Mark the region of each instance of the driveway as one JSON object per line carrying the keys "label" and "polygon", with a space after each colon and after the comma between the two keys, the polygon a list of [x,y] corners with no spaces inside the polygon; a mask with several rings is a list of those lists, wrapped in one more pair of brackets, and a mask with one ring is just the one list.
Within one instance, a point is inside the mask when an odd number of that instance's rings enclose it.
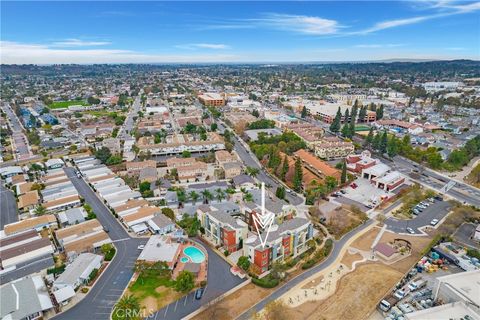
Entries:
{"label": "driveway", "polygon": [[423,234],[418,229],[425,226],[430,226],[430,222],[434,219],[438,219],[439,221],[445,217],[449,211],[451,204],[446,201],[437,201],[422,211],[419,215],[412,219],[408,220],[400,220],[393,218],[389,218],[385,220],[386,226],[387,224],[387,229],[396,233],[407,233],[406,227],[409,227],[413,229],[416,234]]}
{"label": "driveway", "polygon": [[247,279],[241,279],[233,275],[230,271],[230,265],[220,257],[206,244],[202,243],[203,247],[207,250],[208,256],[208,281],[206,289],[201,300],[195,300],[194,296],[195,290],[186,296],[168,305],[150,317],[150,319],[165,319],[172,320],[181,319],[214,299],[245,281]]}
{"label": "driveway", "polygon": [[17,205],[15,197],[12,191],[0,184],[0,229],[3,230],[5,225],[18,221]]}
{"label": "driveway", "polygon": [[67,174],[79,193],[92,208],[97,215],[97,218],[103,226],[110,230],[109,235],[116,247],[117,251],[115,257],[108,267],[102,274],[86,297],[73,307],[54,318],[67,320],[76,319],[80,320],[91,319],[108,319],[111,311],[127,286],[133,274],[133,270],[135,262],[140,252],[137,248],[139,244],[145,244],[148,239],[139,239],[131,238],[111,213],[104,205],[83,179],[79,179],[75,176],[73,168],[64,168]]}

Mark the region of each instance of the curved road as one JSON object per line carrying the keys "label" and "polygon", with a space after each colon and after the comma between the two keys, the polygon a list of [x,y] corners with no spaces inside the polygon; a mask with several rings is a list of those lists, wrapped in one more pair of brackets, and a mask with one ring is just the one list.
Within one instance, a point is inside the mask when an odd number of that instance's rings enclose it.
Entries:
{"label": "curved road", "polygon": [[374,223],[374,219],[369,221],[346,234],[343,238],[337,241],[334,241],[332,252],[324,261],[312,268],[290,280],[278,288],[269,296],[261,300],[253,306],[241,314],[237,319],[245,320],[249,319],[250,315],[254,312],[262,310],[266,304],[279,298],[288,291],[306,279],[332,265],[339,255],[345,244],[355,235],[369,226]]}

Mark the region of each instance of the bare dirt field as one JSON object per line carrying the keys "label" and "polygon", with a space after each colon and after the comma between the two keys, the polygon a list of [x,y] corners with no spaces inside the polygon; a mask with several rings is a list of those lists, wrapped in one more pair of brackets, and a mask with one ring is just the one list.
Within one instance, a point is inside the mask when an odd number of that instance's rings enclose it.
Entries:
{"label": "bare dirt field", "polygon": [[362,260],[363,258],[363,256],[361,254],[357,253],[352,254],[347,251],[344,255],[341,261],[342,265],[343,264],[350,269],[352,269],[353,262]]}
{"label": "bare dirt field", "polygon": [[261,288],[251,283],[250,283],[219,302],[213,305],[192,319],[199,320],[215,320],[234,319],[247,309],[272,292],[270,290]]}
{"label": "bare dirt field", "polygon": [[361,236],[353,242],[351,246],[360,250],[369,251],[372,244],[379,232],[380,232],[381,228],[377,227],[373,227],[373,228]]}
{"label": "bare dirt field", "polygon": [[[335,294],[322,301],[308,302],[294,309],[288,310],[289,318],[294,319],[316,320],[321,319],[329,320],[340,319],[366,319],[375,307],[377,303],[387,292],[404,274],[388,266],[378,263],[359,264],[355,271],[346,275],[342,278]],[[342,300],[342,304],[337,302]]]}

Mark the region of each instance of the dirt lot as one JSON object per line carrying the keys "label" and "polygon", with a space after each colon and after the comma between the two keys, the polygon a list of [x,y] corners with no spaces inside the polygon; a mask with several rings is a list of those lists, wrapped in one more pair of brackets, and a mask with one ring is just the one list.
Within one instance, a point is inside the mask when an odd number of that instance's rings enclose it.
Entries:
{"label": "dirt lot", "polygon": [[361,236],[353,242],[351,246],[360,250],[368,251],[371,249],[371,245],[380,231],[382,229],[378,227],[373,227],[373,228]]}
{"label": "dirt lot", "polygon": [[[295,319],[315,320],[322,319],[365,319],[374,309],[377,303],[387,292],[403,275],[403,274],[388,266],[378,263],[370,263],[358,265],[356,271],[348,274],[340,280],[340,284],[335,294],[323,301],[308,302],[288,311],[288,318]],[[342,304],[337,302],[342,300]]]}
{"label": "dirt lot", "polygon": [[362,260],[363,258],[363,256],[361,254],[357,253],[352,254],[347,251],[344,255],[341,261],[341,263],[348,267],[350,269],[352,269],[353,262]]}
{"label": "dirt lot", "polygon": [[250,283],[209,308],[192,319],[198,320],[215,320],[234,319],[245,310],[253,305],[263,298],[270,294],[271,290],[264,289]]}

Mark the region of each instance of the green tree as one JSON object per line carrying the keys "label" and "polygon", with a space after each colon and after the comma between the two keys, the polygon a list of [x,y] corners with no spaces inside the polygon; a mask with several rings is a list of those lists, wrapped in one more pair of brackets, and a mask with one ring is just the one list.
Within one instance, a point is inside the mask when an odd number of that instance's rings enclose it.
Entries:
{"label": "green tree", "polygon": [[294,174],[293,181],[293,188],[296,192],[300,192],[302,189],[303,170],[301,162],[301,160],[297,158],[295,164]]}
{"label": "green tree", "polygon": [[344,137],[348,137],[350,136],[349,125],[349,124],[345,122],[342,127],[341,132],[342,136]]}
{"label": "green tree", "polygon": [[251,167],[247,167],[246,169],[246,173],[251,176],[254,177],[256,177],[258,174],[260,170],[257,168]]}
{"label": "green tree", "polygon": [[337,111],[336,115],[333,121],[330,126],[330,131],[333,132],[337,132],[340,130],[341,124],[341,118],[342,116],[340,106]]}
{"label": "green tree", "polygon": [[176,279],[175,285],[175,289],[180,292],[187,292],[191,291],[194,287],[195,284],[195,280],[194,275],[190,272],[185,270],[180,272]]}
{"label": "green tree", "polygon": [[346,182],[347,178],[347,168],[346,161],[343,161],[342,164],[341,180],[341,184],[344,184]]}
{"label": "green tree", "polygon": [[212,194],[209,190],[206,189],[201,192],[204,200],[204,203],[207,204],[213,199],[213,195]]}
{"label": "green tree", "polygon": [[384,130],[383,134],[382,134],[379,147],[379,151],[383,154],[386,153],[387,149],[388,139],[388,135],[386,130]]}
{"label": "green tree", "polygon": [[280,175],[281,180],[284,181],[286,180],[286,174],[288,173],[289,169],[288,159],[287,155],[285,155],[283,161],[283,163]]}
{"label": "green tree", "polygon": [[46,208],[41,205],[40,205],[36,207],[34,211],[36,215],[42,215],[46,213]]}
{"label": "green tree", "polygon": [[105,164],[110,157],[111,157],[111,153],[109,149],[107,147],[103,147],[95,151],[95,157],[103,163]]}
{"label": "green tree", "polygon": [[250,262],[248,258],[249,257],[244,256],[240,256],[237,262],[237,266],[244,270],[244,271],[248,271],[249,268],[251,263]]}
{"label": "green tree", "polygon": [[138,318],[138,314],[140,313],[140,309],[141,307],[138,298],[132,295],[124,295],[115,305],[114,314],[117,319],[133,320]]}
{"label": "green tree", "polygon": [[382,105],[384,104],[380,105],[380,107],[376,109],[376,119],[379,120],[383,118],[384,110],[384,106]]}
{"label": "green tree", "polygon": [[387,148],[387,152],[388,156],[392,158],[398,154],[399,146],[399,142],[397,138],[393,136],[388,142]]}
{"label": "green tree", "polygon": [[175,221],[175,216],[174,212],[171,208],[165,207],[161,209],[162,213],[163,214],[169,218],[173,221]]}
{"label": "green tree", "polygon": [[189,198],[193,201],[194,205],[199,198],[199,194],[197,192],[193,191],[192,190],[189,194]]}
{"label": "green tree", "polygon": [[306,107],[304,105],[303,108],[301,112],[301,118],[306,118],[308,113],[308,111]]}
{"label": "green tree", "polygon": [[276,190],[276,196],[280,199],[284,199],[286,194],[285,188],[284,187],[279,185]]}
{"label": "green tree", "polygon": [[140,183],[139,188],[141,193],[146,192],[144,191],[150,190],[151,185],[150,182],[146,181],[144,181]]}
{"label": "green tree", "polygon": [[371,127],[367,136],[365,140],[365,142],[364,146],[366,147],[370,147],[372,145],[374,138],[374,131],[373,127]]}
{"label": "green tree", "polygon": [[216,123],[212,123],[210,126],[210,130],[213,132],[214,132],[218,129],[218,125]]}
{"label": "green tree", "polygon": [[182,153],[182,157],[185,158],[190,158],[191,156],[191,152],[187,150],[184,150]]}
{"label": "green tree", "polygon": [[333,177],[329,176],[327,176],[325,180],[326,187],[328,192],[330,192],[334,190],[337,187],[338,183],[337,179]]}
{"label": "green tree", "polygon": [[225,193],[221,188],[217,188],[215,191],[216,193],[216,197],[219,202],[221,202],[224,198],[225,200]]}

